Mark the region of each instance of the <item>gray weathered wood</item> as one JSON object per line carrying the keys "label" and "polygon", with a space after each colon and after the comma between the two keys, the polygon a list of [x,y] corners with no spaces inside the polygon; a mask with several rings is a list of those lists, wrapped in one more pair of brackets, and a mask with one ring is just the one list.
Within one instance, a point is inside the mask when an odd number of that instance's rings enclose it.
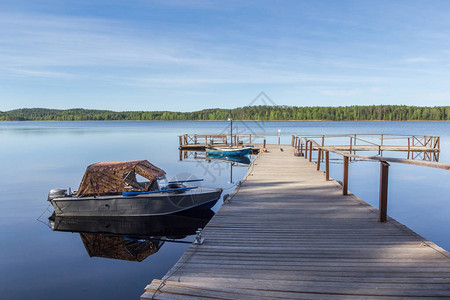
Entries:
{"label": "gray weathered wood", "polygon": [[377,222],[378,211],[351,193],[347,196],[342,195],[342,188],[335,180],[325,181],[324,173],[316,170],[315,163],[294,156],[291,150],[280,151],[278,146],[269,146],[269,152],[263,153],[255,160],[239,190],[230,195],[231,202],[224,204],[203,231],[204,245],[192,245],[162,280],[155,279],[146,289],[141,299],[315,299],[379,299],[450,298],[450,254],[446,251],[389,217],[387,223]]}

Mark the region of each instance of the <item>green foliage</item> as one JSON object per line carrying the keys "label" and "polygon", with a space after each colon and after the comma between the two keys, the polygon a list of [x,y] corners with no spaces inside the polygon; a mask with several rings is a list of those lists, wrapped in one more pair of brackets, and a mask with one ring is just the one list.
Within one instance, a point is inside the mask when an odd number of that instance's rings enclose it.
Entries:
{"label": "green foliage", "polygon": [[356,106],[334,107],[300,107],[278,106],[250,106],[231,109],[209,109],[193,112],[145,111],[133,111],[117,112],[105,110],[97,110],[75,109],[62,110],[38,108],[30,108],[18,109],[4,112],[0,112],[0,121],[45,121],[49,120],[62,121],[101,120],[226,120],[230,118],[237,120],[320,120],[341,121],[364,120],[390,120],[394,121],[413,120],[450,120],[450,107],[429,107],[378,105],[380,106]]}

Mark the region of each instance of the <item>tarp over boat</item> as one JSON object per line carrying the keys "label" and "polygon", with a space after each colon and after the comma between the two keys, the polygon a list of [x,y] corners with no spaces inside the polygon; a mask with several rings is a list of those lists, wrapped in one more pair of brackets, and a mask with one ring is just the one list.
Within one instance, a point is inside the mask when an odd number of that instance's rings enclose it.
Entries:
{"label": "tarp over boat", "polygon": [[[158,178],[165,176],[165,171],[153,165],[146,160],[140,160],[136,161],[108,162],[102,162],[90,165],[87,168],[77,193],[78,196],[87,195],[98,195],[112,193],[118,193],[132,191],[144,192],[150,190],[154,181]],[[136,180],[136,174],[148,179],[148,182],[143,183]]]}

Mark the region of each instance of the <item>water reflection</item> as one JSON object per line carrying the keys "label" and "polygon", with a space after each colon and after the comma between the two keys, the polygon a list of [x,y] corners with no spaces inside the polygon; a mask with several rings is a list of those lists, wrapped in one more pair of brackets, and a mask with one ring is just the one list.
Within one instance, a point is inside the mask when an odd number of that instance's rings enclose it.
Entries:
{"label": "water reflection", "polygon": [[101,234],[90,234],[80,233],[81,239],[90,257],[99,257],[140,262],[149,256],[157,252],[163,244],[163,241],[156,241],[144,239],[135,240],[122,236],[112,236]]}
{"label": "water reflection", "polygon": [[79,233],[83,243],[89,256],[132,261],[142,261],[159,250],[165,242],[190,242],[182,240],[189,236],[194,235],[199,228],[204,228],[215,213],[211,210],[194,210],[181,213],[161,216],[143,217],[63,217],[52,215],[49,219],[51,228],[56,231]]}

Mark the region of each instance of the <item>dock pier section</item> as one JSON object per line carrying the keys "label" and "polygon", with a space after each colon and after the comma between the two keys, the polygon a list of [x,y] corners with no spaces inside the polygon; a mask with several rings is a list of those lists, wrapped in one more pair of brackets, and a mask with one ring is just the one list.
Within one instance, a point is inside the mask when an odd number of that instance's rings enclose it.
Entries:
{"label": "dock pier section", "polygon": [[[155,279],[146,287],[141,299],[271,299],[280,298],[303,299],[379,299],[450,298],[450,255],[447,251],[432,243],[351,193],[347,188],[345,160],[365,157],[322,146],[310,137],[302,146],[302,157],[294,156],[292,152],[300,150],[299,144],[287,145],[267,145],[268,152],[260,154],[254,161],[241,185],[234,191],[205,228],[202,235],[205,240],[202,245],[191,245],[173,268],[161,279]],[[329,152],[342,154],[344,178],[342,184],[329,178]],[[421,161],[416,161],[419,165],[425,163],[444,169],[450,169],[450,164]],[[387,182],[387,177],[380,176],[380,199],[384,198],[383,181]],[[389,158],[379,158],[381,165],[388,163]],[[317,151],[316,161],[312,159],[312,151]],[[322,160],[325,171],[320,170]],[[410,159],[401,163],[412,163]]]}

